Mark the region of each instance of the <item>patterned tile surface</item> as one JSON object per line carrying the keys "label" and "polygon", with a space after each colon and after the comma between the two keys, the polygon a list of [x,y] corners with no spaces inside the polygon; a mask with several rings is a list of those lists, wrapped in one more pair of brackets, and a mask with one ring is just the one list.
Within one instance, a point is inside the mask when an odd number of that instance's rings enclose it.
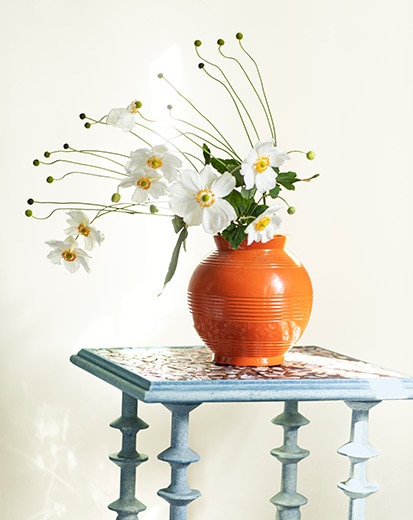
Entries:
{"label": "patterned tile surface", "polygon": [[284,365],[273,367],[241,367],[216,365],[212,360],[212,353],[207,347],[155,347],[145,348],[111,348],[89,349],[96,355],[110,362],[150,381],[209,381],[232,380],[291,380],[314,379],[365,379],[385,377],[387,378],[410,379],[409,376],[393,371],[384,369],[356,359],[348,357],[320,347],[295,347],[287,354]]}

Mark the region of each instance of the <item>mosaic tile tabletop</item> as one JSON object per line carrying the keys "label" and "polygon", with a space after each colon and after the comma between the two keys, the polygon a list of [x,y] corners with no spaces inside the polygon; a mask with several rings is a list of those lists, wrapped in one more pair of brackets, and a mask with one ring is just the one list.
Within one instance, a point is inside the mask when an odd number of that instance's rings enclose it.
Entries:
{"label": "mosaic tile tabletop", "polygon": [[213,363],[211,351],[204,347],[196,348],[177,347],[173,348],[112,348],[95,350],[97,355],[122,367],[131,372],[152,380],[169,381],[248,379],[258,380],[262,379],[344,378],[383,377],[408,377],[397,372],[380,368],[365,362],[350,358],[340,354],[318,347],[296,347],[286,355],[285,363],[281,366],[269,367],[250,367],[220,366]]}
{"label": "mosaic tile tabletop", "polygon": [[207,347],[156,347],[84,349],[70,359],[73,363],[114,385],[146,401],[157,401],[178,399],[207,401],[244,400],[259,400],[276,399],[295,394],[302,399],[344,399],[348,398],[389,399],[413,399],[413,380],[410,376],[386,369],[316,346],[294,347],[287,355],[283,365],[272,367],[252,367],[218,366],[212,360],[212,353]]}

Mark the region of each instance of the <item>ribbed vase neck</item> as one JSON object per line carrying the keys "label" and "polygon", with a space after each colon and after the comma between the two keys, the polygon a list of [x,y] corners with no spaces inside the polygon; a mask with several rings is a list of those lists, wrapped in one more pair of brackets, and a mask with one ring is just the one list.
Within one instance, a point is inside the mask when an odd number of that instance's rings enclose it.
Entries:
{"label": "ribbed vase neck", "polygon": [[[252,242],[249,246],[246,239],[242,242],[237,250],[264,250],[275,249],[282,250],[286,247],[287,237],[284,235],[275,235],[272,240],[265,243],[259,242]],[[215,235],[214,239],[216,246],[219,251],[227,251],[234,250],[229,242],[220,235]]]}

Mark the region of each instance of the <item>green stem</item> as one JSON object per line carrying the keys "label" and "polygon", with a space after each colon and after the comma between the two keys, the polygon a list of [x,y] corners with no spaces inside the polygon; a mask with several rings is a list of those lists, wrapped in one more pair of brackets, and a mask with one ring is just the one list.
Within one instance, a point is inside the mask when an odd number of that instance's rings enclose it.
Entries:
{"label": "green stem", "polygon": [[[215,77],[211,74],[203,67],[202,69],[208,77],[209,77],[215,81],[223,86],[227,91],[232,100],[234,105],[236,109],[242,125],[246,134],[251,148],[254,146],[254,145],[249,134],[248,129],[243,118],[240,110],[237,103],[236,102],[234,97],[227,85],[222,81]],[[256,131],[255,126],[253,126],[253,127],[258,139],[258,135]],[[249,115],[248,111],[246,115]]]}
{"label": "green stem", "polygon": [[[214,63],[207,60],[201,56],[199,52],[198,47],[194,47],[199,58],[208,64],[218,69],[227,83],[227,85],[224,85],[228,92],[240,116],[243,125],[246,130],[245,123],[241,115],[237,104],[233,96],[234,95],[242,107],[246,114],[255,133],[257,140],[260,140],[256,127],[252,118],[250,114],[245,105],[233,86],[225,73],[221,67]],[[251,146],[253,146],[248,132],[246,129],[247,136],[250,142]],[[218,81],[222,84],[218,79],[208,74],[214,80]],[[234,94],[232,96],[231,92]],[[230,93],[229,89],[231,89]]]}
{"label": "green stem", "polygon": [[220,54],[226,59],[234,61],[240,68],[249,83],[259,102],[264,112],[271,135],[274,141],[274,145],[276,146],[276,139],[274,126],[272,123],[272,118],[268,112],[267,108],[262,100],[260,95],[251,79],[250,79],[249,75],[242,64],[237,58],[224,54],[220,45],[219,50]]}
{"label": "green stem", "polygon": [[212,122],[209,118],[208,118],[186,97],[171,83],[162,74],[158,76],[159,78],[164,80],[174,91],[192,107],[195,111],[197,113],[214,129],[223,140],[228,147],[229,149],[233,149],[228,141],[224,136]]}
{"label": "green stem", "polygon": [[[95,174],[90,172],[78,171],[70,171],[59,177],[58,178],[54,177],[53,178],[54,181],[60,181],[67,177],[71,175],[75,175],[77,174],[106,179],[109,179],[119,181],[119,178],[114,176]],[[124,176],[128,175],[123,173],[118,173],[118,175]]]}
{"label": "green stem", "polygon": [[107,158],[105,154],[111,155],[115,155],[124,158],[128,158],[128,156],[127,155],[114,152],[105,151],[99,150],[79,150],[71,147],[66,151],[73,152],[88,155],[109,161],[115,164],[120,166],[124,166],[123,164],[108,157]]}
{"label": "green stem", "polygon": [[275,126],[271,111],[267,97],[262,76],[259,69],[258,65],[256,61],[245,49],[242,44],[242,40],[238,40],[240,47],[243,51],[250,59],[253,63],[256,69],[257,74],[260,82],[262,93],[263,94],[266,106],[266,112],[270,119],[270,129],[272,129],[272,134],[274,141],[274,146],[278,145],[277,144]]}
{"label": "green stem", "polygon": [[[192,132],[185,132],[181,131],[176,127],[172,127],[181,135],[179,136],[184,137],[194,144],[196,146],[202,149],[202,145],[196,140],[191,138],[190,136],[193,136],[202,141],[203,145],[205,143],[210,145],[214,147],[219,150],[220,150],[229,155],[233,158],[241,161],[241,160],[236,153],[232,154],[229,150],[216,145],[216,143],[202,137]],[[184,121],[180,121],[184,123]]]}
{"label": "green stem", "polygon": [[121,175],[123,175],[115,170],[92,164],[79,162],[77,161],[72,161],[65,159],[56,159],[56,160],[48,162],[44,161],[39,161],[39,164],[47,165],[48,166],[56,164],[60,162],[63,163],[69,164],[73,164],[84,167],[96,168],[97,169],[107,171],[107,172]]}

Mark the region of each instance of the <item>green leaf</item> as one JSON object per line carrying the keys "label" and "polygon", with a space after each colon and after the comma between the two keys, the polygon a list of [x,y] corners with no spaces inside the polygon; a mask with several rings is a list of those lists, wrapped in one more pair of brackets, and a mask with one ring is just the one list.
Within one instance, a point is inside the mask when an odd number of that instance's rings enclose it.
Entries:
{"label": "green leaf", "polygon": [[172,220],[172,222],[174,229],[175,233],[178,233],[181,229],[185,227],[186,225],[182,217],[175,215]]}
{"label": "green leaf", "polygon": [[230,225],[226,230],[221,233],[224,238],[230,243],[233,249],[238,249],[239,245],[247,238],[247,234],[245,232],[245,226],[240,226]]}
{"label": "green leaf", "polygon": [[225,171],[231,172],[236,169],[239,169],[240,163],[240,162],[234,159],[221,159],[216,157],[212,157],[211,159],[211,163],[218,172],[222,173],[227,172]]}
{"label": "green leaf", "polygon": [[255,195],[256,191],[256,187],[254,186],[253,188],[249,189],[247,189],[244,187],[241,188],[241,195],[246,199],[253,199]]}
{"label": "green leaf", "polygon": [[259,205],[255,205],[254,209],[251,214],[253,216],[256,218],[260,215],[266,210],[268,209],[268,206],[263,204]]}
{"label": "green leaf", "polygon": [[241,194],[236,190],[232,190],[227,196],[223,197],[226,200],[231,204],[235,211],[238,217],[242,214],[243,204],[243,199]]}
{"label": "green leaf", "polygon": [[294,183],[299,181],[298,177],[297,179],[297,174],[294,172],[288,171],[290,172],[281,172],[277,175],[276,182],[285,188],[289,190],[295,190],[295,188]]}
{"label": "green leaf", "polygon": [[243,194],[238,191],[234,189],[230,192],[231,193],[223,198],[228,201],[233,207],[238,217],[242,216],[249,215],[252,207],[256,204],[253,198],[246,198]]}
{"label": "green leaf", "polygon": [[160,294],[162,293],[166,285],[170,282],[174,275],[176,271],[177,266],[180,252],[182,246],[184,246],[185,241],[188,236],[188,230],[186,226],[181,229],[177,241],[173,251],[168,269],[164,282],[162,290]]}
{"label": "green leaf", "polygon": [[275,186],[275,187],[268,192],[271,198],[276,199],[278,196],[281,190],[280,186],[278,185]]}
{"label": "green leaf", "polygon": [[204,143],[202,147],[203,154],[205,165],[207,165],[211,163],[211,153],[209,147]]}
{"label": "green leaf", "polygon": [[289,171],[287,172],[282,172],[278,173],[277,178],[277,180],[286,180],[290,181],[299,180],[297,179],[297,175],[295,172]]}

